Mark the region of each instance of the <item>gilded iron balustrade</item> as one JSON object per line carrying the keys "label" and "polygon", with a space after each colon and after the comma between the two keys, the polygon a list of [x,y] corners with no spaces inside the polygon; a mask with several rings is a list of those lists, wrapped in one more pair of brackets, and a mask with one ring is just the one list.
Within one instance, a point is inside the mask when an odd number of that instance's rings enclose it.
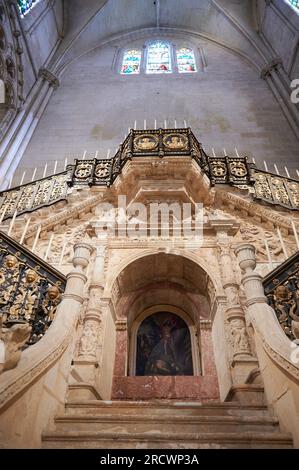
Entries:
{"label": "gilded iron balustrade", "polygon": [[255,198],[273,204],[279,205],[291,209],[299,209],[299,182],[292,179],[269,173],[265,171],[254,169],[253,171],[253,175],[255,182],[254,186],[255,194]]}
{"label": "gilded iron balustrade", "polygon": [[277,318],[285,334],[292,340],[299,339],[299,251],[270,273],[264,278],[263,282],[265,293],[267,297],[269,305],[275,310]]}
{"label": "gilded iron balustrade", "polygon": [[4,219],[10,218],[17,210],[17,215],[35,210],[67,198],[68,192],[68,187],[93,186],[107,187],[111,186],[128,160],[144,157],[191,157],[209,178],[212,185],[221,184],[241,187],[248,190],[255,199],[294,210],[299,210],[299,182],[295,180],[259,170],[253,164],[249,163],[246,156],[208,156],[192,132],[190,128],[175,129],[137,130],[132,129],[113,157],[109,159],[75,159],[74,164],[68,166],[66,171],[59,174],[0,193],[0,216],[5,211]]}
{"label": "gilded iron balustrade", "polygon": [[0,232],[0,312],[3,322],[3,326],[9,327],[16,323],[27,323],[32,327],[30,337],[25,346],[25,348],[35,343],[43,336],[50,325],[55,315],[57,307],[60,301],[66,285],[66,277],[60,273],[2,232]]}
{"label": "gilded iron balustrade", "polygon": [[0,218],[3,212],[5,212],[3,220],[12,217],[16,211],[18,215],[26,212],[30,212],[45,206],[51,205],[61,200],[66,199],[68,188],[67,184],[68,176],[68,171],[64,171],[64,172],[23,185],[0,193]]}

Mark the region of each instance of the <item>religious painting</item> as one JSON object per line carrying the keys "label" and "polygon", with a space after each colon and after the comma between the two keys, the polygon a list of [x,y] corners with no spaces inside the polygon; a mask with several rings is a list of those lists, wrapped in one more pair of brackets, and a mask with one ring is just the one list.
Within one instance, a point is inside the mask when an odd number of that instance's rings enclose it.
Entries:
{"label": "religious painting", "polygon": [[178,150],[180,151],[188,148],[188,137],[182,134],[169,134],[164,137],[163,142],[166,149],[174,151],[174,150]]}
{"label": "religious painting", "polygon": [[151,134],[151,135],[146,134],[136,137],[134,141],[134,146],[136,150],[144,151],[148,151],[153,150],[158,146],[158,137]]}
{"label": "religious painting", "polygon": [[188,327],[184,320],[175,314],[167,312],[159,312],[148,317],[141,323],[137,335],[136,376],[149,376],[162,375],[166,376],[183,375],[193,375],[193,369],[190,332]]}

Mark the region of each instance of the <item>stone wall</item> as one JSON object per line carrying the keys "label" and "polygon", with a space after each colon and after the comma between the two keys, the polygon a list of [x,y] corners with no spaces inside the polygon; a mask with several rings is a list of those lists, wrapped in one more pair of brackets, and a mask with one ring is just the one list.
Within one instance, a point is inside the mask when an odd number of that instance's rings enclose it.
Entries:
{"label": "stone wall", "polygon": [[[265,159],[268,163],[269,169],[274,171],[273,162],[282,170],[286,160],[294,176],[298,158],[298,143],[279,106],[264,80],[260,78],[258,72],[242,59],[222,48],[206,43],[201,42],[207,64],[195,75],[133,76],[123,76],[118,73],[121,59],[121,50],[115,46],[100,48],[74,61],[61,78],[61,85],[54,93],[40,121],[23,157],[15,178],[16,183],[25,168],[29,176],[35,167],[39,167],[38,177],[42,175],[44,164],[48,162],[48,171],[53,170],[55,160],[59,160],[58,171],[64,167],[65,157],[70,162],[75,157],[82,157],[85,150],[93,157],[98,149],[100,157],[105,157],[109,148],[112,154],[136,120],[137,128],[143,128],[145,119],[148,128],[153,128],[155,119],[158,127],[163,126],[165,119],[168,127],[173,127],[175,119],[178,126],[184,126],[184,119],[193,130],[208,152],[212,152],[211,146],[215,148],[216,153],[223,154],[223,148],[234,154],[236,146],[240,153],[254,157],[261,168]],[[144,41],[138,41],[130,45],[142,45]],[[170,41],[175,42],[177,38],[171,37]],[[200,45],[194,41],[195,49]]]}

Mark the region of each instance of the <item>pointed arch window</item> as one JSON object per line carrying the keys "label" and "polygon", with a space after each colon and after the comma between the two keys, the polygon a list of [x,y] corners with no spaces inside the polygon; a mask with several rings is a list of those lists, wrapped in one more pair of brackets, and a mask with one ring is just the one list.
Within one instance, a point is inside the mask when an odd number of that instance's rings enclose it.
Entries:
{"label": "pointed arch window", "polygon": [[22,17],[23,17],[41,0],[17,0],[19,10]]}
{"label": "pointed arch window", "polygon": [[140,72],[141,58],[141,50],[139,49],[132,49],[125,52],[123,59],[121,73],[124,74],[139,74]]}
{"label": "pointed arch window", "polygon": [[155,41],[148,46],[147,53],[147,57],[146,72],[150,74],[151,73],[172,73],[171,54],[171,48],[169,43],[162,41]]}
{"label": "pointed arch window", "polygon": [[191,48],[183,47],[176,51],[178,70],[179,73],[191,73],[196,72],[196,64],[194,52]]}

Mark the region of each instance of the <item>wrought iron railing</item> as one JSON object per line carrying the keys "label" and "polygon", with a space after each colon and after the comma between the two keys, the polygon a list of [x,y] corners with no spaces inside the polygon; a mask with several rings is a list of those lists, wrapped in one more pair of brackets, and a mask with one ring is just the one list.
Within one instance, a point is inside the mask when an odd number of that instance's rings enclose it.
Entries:
{"label": "wrought iron railing", "polygon": [[299,181],[273,174],[257,169],[254,164],[249,163],[246,156],[208,156],[192,132],[190,128],[178,129],[132,130],[111,159],[76,159],[73,165],[69,165],[65,172],[0,193],[0,220],[12,217],[14,213],[18,215],[25,212],[29,212],[67,198],[68,187],[93,186],[110,186],[121,172],[124,165],[133,158],[148,157],[189,157],[195,160],[205,174],[209,177],[211,185],[222,184],[236,186],[248,189],[254,198],[260,200],[294,210],[299,210]]}
{"label": "wrought iron railing", "polygon": [[279,322],[286,335],[292,340],[299,339],[299,256],[299,251],[270,273],[265,277],[263,282],[266,296],[269,304],[275,311]]}
{"label": "wrought iron railing", "polygon": [[3,220],[12,217],[15,212],[19,215],[26,212],[30,212],[42,207],[53,204],[61,200],[66,199],[68,187],[67,185],[68,171],[64,171],[64,172],[36,181],[29,183],[23,185],[0,193],[0,218]]}
{"label": "wrought iron railing", "polygon": [[8,327],[17,323],[27,323],[32,327],[30,337],[25,346],[26,347],[35,343],[43,336],[50,325],[55,315],[57,307],[61,299],[61,296],[65,289],[66,281],[65,276],[60,273],[22,246],[13,240],[4,233],[0,232],[0,313],[3,325]]}

